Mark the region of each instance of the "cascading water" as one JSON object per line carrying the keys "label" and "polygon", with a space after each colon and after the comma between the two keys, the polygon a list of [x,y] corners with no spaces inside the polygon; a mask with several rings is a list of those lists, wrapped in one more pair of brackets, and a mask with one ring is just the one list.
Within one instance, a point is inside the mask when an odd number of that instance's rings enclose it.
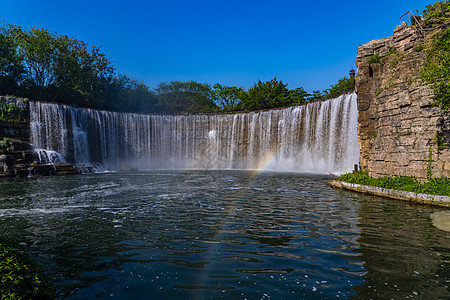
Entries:
{"label": "cascading water", "polygon": [[54,150],[62,154],[67,161],[75,163],[97,163],[109,169],[116,169],[126,166],[150,169],[248,169],[324,173],[339,173],[351,171],[359,159],[359,149],[357,135],[357,117],[356,94],[352,93],[330,100],[276,110],[236,114],[200,115],[144,115],[103,111],[39,102],[31,102],[31,140],[35,147]]}

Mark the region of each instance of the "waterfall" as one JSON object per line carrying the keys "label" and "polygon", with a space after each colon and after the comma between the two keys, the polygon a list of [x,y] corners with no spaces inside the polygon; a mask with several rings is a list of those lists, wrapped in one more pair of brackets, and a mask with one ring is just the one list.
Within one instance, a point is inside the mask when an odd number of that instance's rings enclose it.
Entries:
{"label": "waterfall", "polygon": [[242,169],[326,173],[341,173],[350,171],[359,159],[359,149],[357,135],[357,118],[356,93],[329,100],[281,109],[249,113],[206,115],[147,115],[102,111],[41,102],[30,102],[31,120],[31,140],[35,147],[52,150],[62,154],[66,161],[76,163],[99,164],[108,169],[118,169],[122,167],[137,167],[141,169]]}

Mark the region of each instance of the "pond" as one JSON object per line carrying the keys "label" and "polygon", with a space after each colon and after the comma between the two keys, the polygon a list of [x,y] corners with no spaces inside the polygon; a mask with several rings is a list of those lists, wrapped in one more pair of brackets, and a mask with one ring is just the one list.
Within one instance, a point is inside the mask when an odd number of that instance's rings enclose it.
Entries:
{"label": "pond", "polygon": [[145,171],[139,172],[93,174],[89,175],[0,180],[0,233],[16,242],[43,266],[57,287],[59,297],[71,299],[99,298],[132,299],[164,298],[169,299],[323,299],[450,298],[450,233],[433,225],[433,214],[447,214],[443,209],[417,205],[333,189],[327,186],[328,176],[306,174],[235,171]]}

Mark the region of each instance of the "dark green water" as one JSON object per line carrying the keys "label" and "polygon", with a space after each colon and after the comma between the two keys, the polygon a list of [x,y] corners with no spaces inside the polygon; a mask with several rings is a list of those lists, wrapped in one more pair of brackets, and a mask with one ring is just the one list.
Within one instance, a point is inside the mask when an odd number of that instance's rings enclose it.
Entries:
{"label": "dark green water", "polygon": [[420,206],[332,189],[326,185],[327,177],[312,175],[264,173],[256,175],[248,172],[217,171],[112,173],[76,176],[4,180],[0,182],[0,234],[14,240],[44,266],[58,288],[60,297],[74,299],[96,298],[135,299],[388,299],[446,299],[450,298],[450,234],[433,226],[430,215],[443,209]]}

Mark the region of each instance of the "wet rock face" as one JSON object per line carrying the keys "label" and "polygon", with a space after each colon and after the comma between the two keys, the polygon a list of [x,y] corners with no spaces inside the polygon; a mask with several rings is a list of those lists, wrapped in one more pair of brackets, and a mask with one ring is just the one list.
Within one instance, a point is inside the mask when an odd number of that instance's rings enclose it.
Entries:
{"label": "wet rock face", "polygon": [[[0,145],[0,177],[19,177],[38,176],[61,175],[72,175],[81,173],[81,170],[70,164],[42,164],[38,162],[38,158],[35,152],[31,150],[32,148],[30,144],[26,142],[14,139],[12,139],[6,143]],[[86,166],[85,169],[92,173],[92,167]]]}
{"label": "wet rock face", "polygon": [[30,138],[30,121],[29,104],[28,99],[23,99],[4,96],[0,96],[0,104],[13,105],[19,108],[18,112],[12,118],[14,119],[7,121],[0,121],[0,177],[19,177],[79,174],[81,172],[75,166],[68,164],[57,164],[51,165],[38,163],[39,159],[29,142]]}
{"label": "wet rock face", "polygon": [[420,80],[420,69],[425,59],[425,52],[416,50],[414,45],[423,42],[423,36],[405,24],[401,24],[395,29],[393,37],[372,41],[358,47],[356,88],[358,100],[358,133],[360,148],[360,163],[361,167],[368,170],[371,176],[378,177],[382,176],[403,175],[414,176],[422,180],[427,179],[427,171],[430,165],[433,177],[450,176],[450,153],[448,148],[438,147],[436,140],[439,131],[445,140],[448,136],[449,121],[448,115],[438,108],[432,106],[433,93],[429,85]]}

